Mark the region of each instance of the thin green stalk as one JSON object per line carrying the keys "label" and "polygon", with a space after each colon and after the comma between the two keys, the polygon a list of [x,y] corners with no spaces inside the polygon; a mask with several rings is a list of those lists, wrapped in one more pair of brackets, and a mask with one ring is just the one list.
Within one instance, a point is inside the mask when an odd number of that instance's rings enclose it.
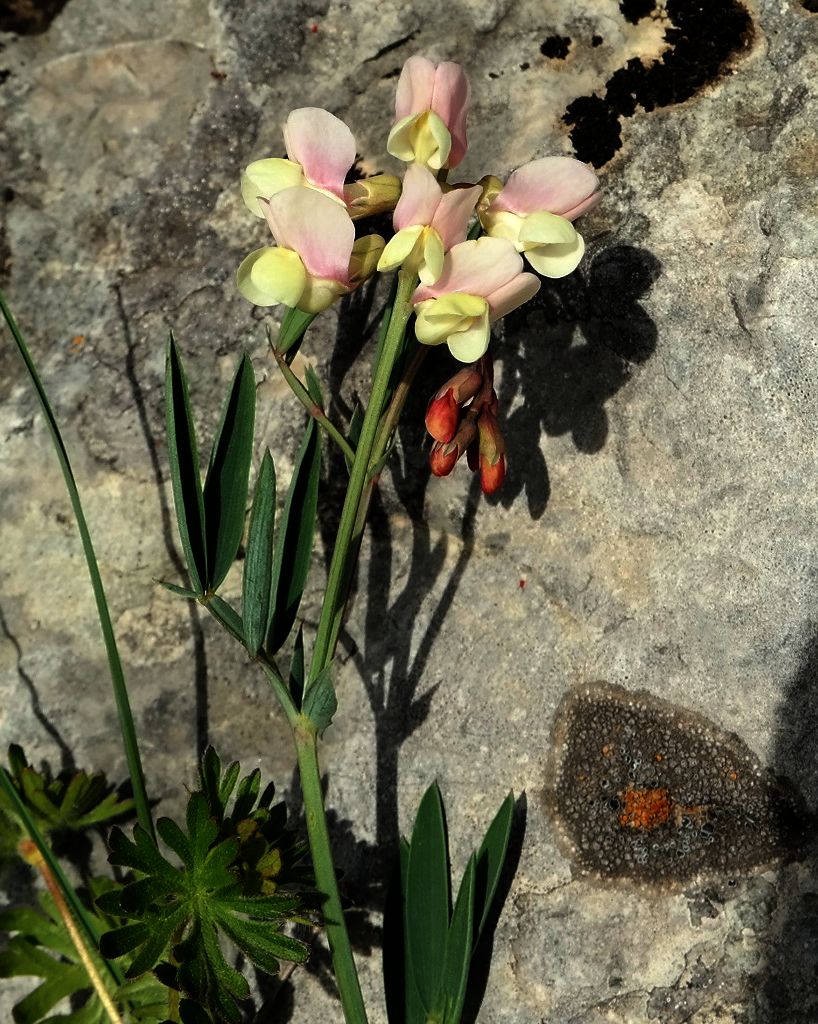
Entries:
{"label": "thin green stalk", "polygon": [[395,360],[400,350],[407,324],[412,312],[411,297],[416,281],[415,276],[402,270],[398,273],[398,283],[391,317],[375,372],[370,398],[364,418],[353,464],[329,570],[325,594],[315,640],[307,687],[313,682],[332,658],[332,637],[337,634],[344,607],[343,593],[350,562],[358,553],[353,544],[358,509],[363,491],[367,484],[371,456],[386,401]]}
{"label": "thin green stalk", "polygon": [[[97,947],[100,934],[99,930],[75,891],[52,852],[45,837],[39,828],[22,799],[11,777],[5,768],[0,767],[0,786],[11,804],[14,814],[18,817],[64,896],[66,902],[74,917],[79,923],[93,947]],[[106,967],[117,985],[123,985],[124,976],[118,967],[112,962],[105,960]]]}
{"label": "thin green stalk", "polygon": [[306,388],[296,376],[288,364],[284,355],[272,346],[273,355],[283,376],[296,397],[308,412],[326,432],[329,437],[335,442],[344,455],[349,466],[354,459],[354,451],[346,439],[327,416],[323,408],[314,401]]}
{"label": "thin green stalk", "polygon": [[77,486],[64,443],[54,414],[32,357],[4,297],[0,293],[0,308],[24,362],[39,399],[56,451],[80,535],[93,590],[101,629],[106,650],[124,750],[129,772],[137,816],[141,826],[155,839],[154,827],[148,800],[134,722],[109,610],[90,534],[82,507]]}
{"label": "thin green stalk", "polygon": [[313,866],[317,888],[325,898],[322,907],[325,927],[346,1024],[366,1024],[367,1017],[347,930],[333,863],[329,833],[325,814],[317,749],[317,738],[314,729],[305,727],[294,731],[294,735]]}

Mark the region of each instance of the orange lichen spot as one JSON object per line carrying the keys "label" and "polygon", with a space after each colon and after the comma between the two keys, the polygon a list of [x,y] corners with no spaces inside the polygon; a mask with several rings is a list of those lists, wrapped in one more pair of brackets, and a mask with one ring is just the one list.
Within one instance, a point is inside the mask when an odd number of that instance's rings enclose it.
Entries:
{"label": "orange lichen spot", "polygon": [[606,744],[601,748],[601,752],[604,757],[611,757],[613,754],[614,748],[612,744]]}
{"label": "orange lichen spot", "polygon": [[71,341],[71,345],[73,349],[78,350],[82,347],[86,340],[86,336],[78,334],[72,337]]}
{"label": "orange lichen spot", "polygon": [[654,760],[658,763],[662,762],[664,760],[664,756],[660,753],[657,752],[654,756]]}
{"label": "orange lichen spot", "polygon": [[736,781],[738,778],[738,774],[735,770],[731,770],[728,774],[728,778],[732,781]]}
{"label": "orange lichen spot", "polygon": [[672,803],[667,789],[635,789],[628,787],[621,796],[623,803],[623,807],[619,817],[619,825],[627,827],[650,830],[666,822],[670,816]]}

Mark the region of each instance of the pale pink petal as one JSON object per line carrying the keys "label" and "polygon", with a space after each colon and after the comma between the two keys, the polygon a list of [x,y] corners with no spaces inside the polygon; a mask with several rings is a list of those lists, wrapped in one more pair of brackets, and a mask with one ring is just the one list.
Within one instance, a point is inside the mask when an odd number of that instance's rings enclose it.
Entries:
{"label": "pale pink petal", "polygon": [[469,221],[481,192],[480,186],[475,186],[471,188],[456,188],[444,194],[431,223],[440,235],[446,252],[456,244],[465,240]]}
{"label": "pale pink petal", "polygon": [[410,165],[405,174],[402,193],[393,214],[393,225],[396,231],[416,225],[430,225],[441,200],[442,190],[435,177],[425,166],[415,163]]}
{"label": "pale pink petal", "polygon": [[442,276],[432,286],[420,286],[414,294],[413,303],[455,292],[485,297],[509,282],[522,271],[523,261],[510,241],[484,236],[478,239],[466,241],[454,246],[446,255]]}
{"label": "pale pink petal", "polygon": [[451,149],[446,166],[453,168],[461,162],[467,150],[466,119],[470,102],[470,88],[468,79],[462,66],[453,62],[443,62],[435,69],[434,86],[430,104],[430,109],[440,116],[447,126],[452,137]]}
{"label": "pale pink petal", "polygon": [[288,157],[302,166],[306,178],[313,184],[323,188],[343,199],[344,178],[355,160],[356,152],[355,139],[347,125],[328,111],[314,107],[304,107],[290,112],[283,130]]}
{"label": "pale pink petal", "polygon": [[504,316],[531,298],[539,290],[541,283],[536,275],[526,272],[518,275],[486,297],[490,308],[490,318],[492,322]]}
{"label": "pale pink petal", "polygon": [[547,157],[526,164],[512,173],[503,189],[492,204],[491,209],[511,212],[520,215],[542,210],[564,216],[568,211],[573,212],[590,198],[598,189],[598,180],[593,171],[581,162],[570,157]]}
{"label": "pale pink petal", "polygon": [[602,198],[602,192],[597,192],[570,210],[561,215],[571,222],[576,219],[581,215],[598,205]]}
{"label": "pale pink petal", "polygon": [[346,210],[329,197],[312,189],[291,188],[278,193],[268,201],[260,200],[266,219],[278,244],[298,253],[309,273],[316,277],[329,278],[347,286],[350,257],[354,242],[354,226]]}
{"label": "pale pink petal", "polygon": [[409,58],[404,64],[398,83],[396,97],[396,121],[400,121],[411,115],[430,109],[435,80],[435,66],[429,59],[416,55]]}

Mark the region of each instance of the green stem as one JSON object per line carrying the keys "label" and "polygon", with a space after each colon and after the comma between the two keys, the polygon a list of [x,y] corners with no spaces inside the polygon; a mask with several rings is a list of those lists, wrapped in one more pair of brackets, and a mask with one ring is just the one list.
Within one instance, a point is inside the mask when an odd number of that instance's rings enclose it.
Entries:
{"label": "green stem", "polygon": [[312,683],[331,660],[333,652],[333,637],[337,637],[345,603],[344,599],[345,583],[352,563],[357,555],[354,539],[358,510],[369,472],[371,457],[387,396],[395,361],[400,351],[406,327],[412,311],[411,295],[416,283],[416,277],[401,270],[399,274],[394,306],[375,373],[370,398],[364,418],[349,481],[328,576],[327,585],[315,640],[307,687]]}
{"label": "green stem", "polygon": [[317,888],[323,896],[323,918],[346,1024],[366,1024],[367,1017],[347,930],[333,863],[330,840],[324,807],[315,729],[304,719],[303,727],[294,730],[294,735],[313,866]]}
{"label": "green stem", "polygon": [[348,465],[351,465],[354,459],[354,451],[338,429],[327,416],[323,408],[313,400],[307,389],[296,376],[288,364],[284,354],[273,348],[273,355],[283,376],[296,397],[307,411],[326,432],[329,437],[334,441],[343,453]]}
{"label": "green stem", "polygon": [[125,680],[106,597],[92,541],[82,507],[76,482],[58,425],[33,359],[4,297],[0,293],[0,308],[24,362],[39,399],[55,448],[79,532],[96,603],[97,611],[107,655],[113,691],[126,760],[128,767],[138,821],[155,841],[154,828],[147,795],[137,737]]}

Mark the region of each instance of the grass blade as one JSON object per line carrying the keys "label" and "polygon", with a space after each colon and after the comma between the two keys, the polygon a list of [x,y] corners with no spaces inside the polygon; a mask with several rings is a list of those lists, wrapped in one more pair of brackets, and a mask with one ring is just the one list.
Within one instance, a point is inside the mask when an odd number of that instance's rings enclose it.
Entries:
{"label": "grass blade", "polygon": [[255,377],[250,359],[245,354],[235,375],[223,412],[213,445],[203,494],[205,533],[208,572],[207,590],[212,593],[222,583],[234,560],[243,534],[250,467],[252,456],[253,434],[255,415]]}
{"label": "grass blade", "polygon": [[266,645],[267,652],[272,656],[284,643],[294,623],[305,585],[311,561],[317,506],[321,459],[320,436],[315,420],[309,419],[304,439],[298,454],[284,509],[278,526],[272,577],[272,617]]}
{"label": "grass blade", "polygon": [[448,850],[442,801],[438,786],[434,782],[426,792],[420,803],[410,842],[406,888],[407,944],[406,953],[419,997],[427,1014],[431,1014],[437,1005],[441,986],[449,920],[450,904]]}
{"label": "grass blade", "polygon": [[138,820],[150,835],[155,835],[151,816],[132,711],[107,601],[92,541],[82,507],[76,482],[57,422],[33,359],[4,297],[0,293],[0,310],[11,332],[38,397],[52,439],[68,493],[80,536],[93,591],[106,652],[125,755],[129,773]]}
{"label": "grass blade", "polygon": [[205,534],[204,506],[199,465],[198,450],[190,407],[187,383],[180,355],[172,333],[168,341],[166,364],[166,407],[168,454],[178,529],[191,581],[198,595],[204,594],[207,573]]}
{"label": "grass blade", "polygon": [[269,450],[264,454],[257,479],[251,512],[247,546],[243,575],[242,617],[244,624],[246,646],[249,653],[254,656],[263,644],[269,625],[272,582],[274,523],[276,499],[276,478],[273,460]]}

